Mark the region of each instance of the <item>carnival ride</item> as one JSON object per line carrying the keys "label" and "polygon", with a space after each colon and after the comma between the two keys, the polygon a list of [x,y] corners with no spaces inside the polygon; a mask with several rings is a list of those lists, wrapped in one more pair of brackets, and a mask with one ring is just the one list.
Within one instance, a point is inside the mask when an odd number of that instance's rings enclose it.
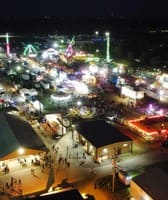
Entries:
{"label": "carnival ride", "polygon": [[36,57],[37,55],[37,51],[33,45],[29,44],[25,47],[23,54],[25,56],[32,57]]}

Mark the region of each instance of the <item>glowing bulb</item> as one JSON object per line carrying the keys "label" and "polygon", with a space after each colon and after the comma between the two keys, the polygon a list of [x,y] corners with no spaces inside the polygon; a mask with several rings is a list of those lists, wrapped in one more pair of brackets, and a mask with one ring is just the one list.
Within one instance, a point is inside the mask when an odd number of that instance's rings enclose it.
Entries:
{"label": "glowing bulb", "polygon": [[100,32],[96,31],[95,34],[98,35],[99,33]]}
{"label": "glowing bulb", "polygon": [[20,155],[24,154],[24,150],[21,146],[18,150],[18,152]]}
{"label": "glowing bulb", "polygon": [[106,32],[105,35],[108,36],[111,34],[108,32]]}

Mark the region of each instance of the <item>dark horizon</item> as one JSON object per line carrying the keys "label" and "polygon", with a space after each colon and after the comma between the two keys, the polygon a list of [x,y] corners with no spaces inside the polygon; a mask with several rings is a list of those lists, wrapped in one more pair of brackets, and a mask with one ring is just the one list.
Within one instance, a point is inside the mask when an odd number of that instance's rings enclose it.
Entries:
{"label": "dark horizon", "polygon": [[112,17],[121,18],[119,17],[128,18],[144,18],[148,19],[153,18],[157,19],[168,18],[168,14],[167,10],[168,2],[165,0],[154,0],[156,1],[150,0],[98,0],[100,1],[92,0],[93,1],[87,0],[83,1],[75,0],[70,1],[64,0],[58,2],[54,0],[35,0],[37,1],[31,0],[27,1],[25,0],[19,1],[21,0],[11,0],[13,1],[5,0],[7,1],[2,0],[1,7],[0,18],[43,18],[47,17],[56,18],[67,18],[65,19],[71,18],[75,19],[80,18],[103,18]]}
{"label": "dark horizon", "polygon": [[157,19],[131,19],[119,18],[111,17],[100,19],[94,18],[90,18],[89,20],[85,18],[76,19],[56,18],[18,18],[14,17],[16,18],[12,18],[4,19],[0,18],[0,25],[1,23],[0,30],[1,32],[26,33],[47,33],[45,32],[51,33],[58,30],[58,31],[66,33],[72,32],[81,33],[85,33],[92,32],[96,30],[109,30],[118,29],[123,31],[124,32],[129,30],[129,29],[137,31],[145,29],[144,30],[152,28],[162,28],[164,29],[168,27],[167,19],[166,18],[161,20]]}
{"label": "dark horizon", "polygon": [[55,16],[46,15],[44,16],[0,16],[0,20],[43,20],[47,19],[56,20],[90,20],[88,19],[97,20],[103,20],[116,19],[121,20],[119,19],[130,20],[136,20],[151,21],[155,21],[168,20],[168,16],[152,17],[137,16],[135,17],[120,16],[99,16],[97,17],[93,16],[89,16],[85,17],[81,16],[77,17],[73,16],[69,17],[65,17]]}

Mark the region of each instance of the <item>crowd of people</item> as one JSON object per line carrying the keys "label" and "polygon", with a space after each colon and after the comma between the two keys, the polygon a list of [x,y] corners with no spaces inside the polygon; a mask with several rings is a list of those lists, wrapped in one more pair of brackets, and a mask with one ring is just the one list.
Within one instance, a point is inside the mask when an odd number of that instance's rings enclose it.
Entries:
{"label": "crowd of people", "polygon": [[0,191],[7,195],[9,197],[13,197],[22,196],[22,180],[20,179],[15,178],[12,176],[11,175],[10,179],[11,180],[4,183],[1,183],[0,186]]}

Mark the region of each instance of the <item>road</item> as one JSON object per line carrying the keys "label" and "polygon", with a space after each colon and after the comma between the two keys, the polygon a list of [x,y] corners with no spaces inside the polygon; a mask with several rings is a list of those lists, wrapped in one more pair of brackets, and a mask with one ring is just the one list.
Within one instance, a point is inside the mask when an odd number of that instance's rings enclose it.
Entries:
{"label": "road", "polygon": [[[50,146],[54,144],[59,147],[60,151],[55,158],[56,161],[53,167],[54,171],[54,178],[55,176],[54,186],[58,185],[63,179],[67,178],[69,183],[71,183],[82,193],[87,193],[92,194],[99,200],[101,196],[101,200],[111,199],[114,200],[123,200],[128,198],[128,194],[125,194],[125,197],[123,197],[123,191],[120,190],[113,193],[100,188],[95,190],[94,184],[98,178],[104,177],[112,174],[112,169],[111,160],[104,160],[101,164],[97,164],[93,163],[92,159],[87,154],[87,158],[83,165],[79,165],[82,160],[83,149],[80,145],[78,148],[72,148],[72,138],[71,133],[67,133],[65,136],[58,141],[53,140],[44,138],[48,144]],[[153,165],[164,162],[168,160],[168,150],[161,151],[160,147],[155,144],[149,144],[143,141],[139,140],[137,136],[137,140],[135,140],[133,147],[133,153],[130,153],[123,155],[118,156],[119,164],[119,168],[129,171],[134,170],[138,170],[143,171],[147,168]],[[72,158],[68,159],[71,164],[70,170],[63,162],[61,165],[58,165],[58,158],[61,154],[64,158],[67,154],[66,145],[70,146],[69,147],[69,152]],[[92,167],[95,172],[94,176],[90,174]],[[78,160],[76,157],[76,152],[78,152],[80,158]],[[123,187],[124,192],[127,189]],[[131,131],[129,134],[133,134]]]}
{"label": "road", "polygon": [[[73,149],[73,144],[71,132],[67,132],[60,140],[52,140],[49,136],[45,137],[41,134],[42,130],[37,128],[38,123],[37,125],[33,125],[39,137],[43,140],[47,147],[51,150],[53,145],[60,148],[57,153],[52,153],[53,165],[52,165],[54,180],[53,187],[55,187],[63,181],[61,180],[67,179],[67,182],[73,185],[82,193],[86,193],[93,194],[97,200],[124,200],[128,199],[129,191],[125,192],[126,187],[122,187],[122,190],[116,190],[114,194],[110,191],[105,190],[101,188],[95,189],[94,185],[97,179],[107,176],[112,174],[112,169],[111,160],[105,160],[100,164],[94,163],[89,155],[87,155],[82,166],[80,164],[83,160],[82,156],[83,152],[82,146],[79,145],[77,148]],[[151,144],[144,141],[141,137],[136,135],[131,131],[124,126],[119,124],[115,124],[123,133],[132,138],[134,142],[133,147],[133,153],[124,154],[118,156],[119,164],[119,168],[129,171],[132,170],[142,169],[146,170],[147,168],[160,163],[164,162],[168,160],[168,150],[166,149],[162,150],[158,144]],[[24,179],[27,186],[27,180],[31,181],[35,178],[30,176],[30,169],[24,169],[24,171],[19,168],[18,175],[16,173],[15,176],[20,178],[20,174],[24,173],[25,177],[22,178]],[[63,162],[59,163],[58,161],[60,157],[66,158],[68,153],[68,161],[70,164],[70,168]],[[127,109],[129,110],[124,110],[125,116],[132,116],[137,114],[131,110]],[[47,174],[43,174],[38,168],[37,171],[39,177],[43,177],[47,180]],[[39,185],[41,179],[35,179],[32,183],[32,187],[38,182]],[[94,169],[94,174],[90,174],[92,169]],[[79,157],[77,159],[77,151]],[[44,187],[45,183],[41,186]],[[68,145],[68,150],[66,149]],[[10,177],[7,178],[10,179]]]}

